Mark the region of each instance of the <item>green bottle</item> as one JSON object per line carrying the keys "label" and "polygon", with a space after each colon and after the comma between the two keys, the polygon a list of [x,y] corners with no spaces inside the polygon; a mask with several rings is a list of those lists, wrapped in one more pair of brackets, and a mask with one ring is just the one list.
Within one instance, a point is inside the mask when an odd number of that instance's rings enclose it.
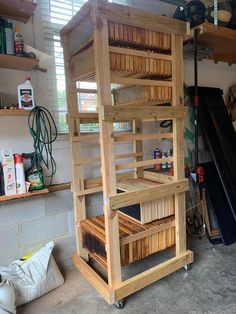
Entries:
{"label": "green bottle", "polygon": [[0,54],[5,54],[6,49],[5,48],[5,29],[4,24],[5,26],[5,21],[1,16],[0,18]]}

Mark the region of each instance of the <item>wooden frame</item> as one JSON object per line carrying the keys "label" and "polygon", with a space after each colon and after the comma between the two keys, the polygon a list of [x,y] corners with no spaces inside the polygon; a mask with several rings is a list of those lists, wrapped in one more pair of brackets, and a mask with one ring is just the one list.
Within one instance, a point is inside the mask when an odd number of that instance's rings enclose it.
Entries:
{"label": "wooden frame", "polygon": [[[188,264],[193,262],[193,252],[186,250],[186,237],[184,193],[188,188],[188,182],[184,177],[183,134],[183,121],[186,111],[183,105],[183,53],[182,49],[183,39],[188,30],[188,25],[179,21],[156,15],[143,12],[139,10],[115,4],[111,4],[104,0],[90,0],[61,31],[61,36],[64,48],[68,111],[67,118],[70,130],[73,167],[73,177],[72,190],[74,194],[74,201],[77,236],[77,252],[73,256],[73,260],[76,266],[109,304],[119,300],[137,291]],[[175,203],[176,256],[154,267],[127,280],[122,282],[120,245],[117,208],[139,202],[148,202],[161,198],[167,195],[174,195]],[[106,248],[107,282],[102,279],[87,262],[89,256],[96,259],[96,254],[85,252],[81,238],[80,221],[86,218],[85,195],[103,191]],[[110,68],[110,53],[118,53],[130,56],[164,59],[171,62],[171,79],[133,77],[124,77],[123,73],[112,76]],[[149,86],[166,86],[172,89],[172,106],[156,106],[155,102],[143,99],[136,105],[135,101],[119,106],[112,106],[111,89],[111,82],[116,82],[124,85]],[[78,111],[76,92],[86,92],[86,90],[77,90],[73,80],[78,75],[74,75],[78,60],[83,58],[84,62],[89,62],[86,58],[87,52],[93,52],[95,77],[97,82],[98,108],[98,114],[85,114]],[[173,138],[174,157],[146,160],[143,159],[143,140],[163,138]],[[80,135],[80,124],[87,121],[96,122],[98,117],[100,131],[99,136],[100,152],[101,158],[90,158],[86,160],[82,156],[82,145],[85,140],[98,140],[98,135]],[[169,44],[171,50],[165,57],[162,53],[150,52],[147,46],[139,50],[140,44],[136,45],[135,41],[140,39],[137,34],[138,29],[143,34],[151,34],[172,40]],[[173,120],[173,133],[161,134],[142,134],[142,121],[169,119]],[[135,180],[141,179],[150,180],[157,185],[117,194],[118,183],[131,178]],[[133,154],[122,154],[124,158],[133,157],[133,161],[116,164],[115,143],[123,141],[133,141]],[[170,161],[174,162],[174,176],[168,176],[145,171],[144,167],[156,163]],[[135,48],[118,47],[116,40],[110,37],[111,31],[110,27],[114,27],[114,37],[119,25],[123,24],[122,30],[133,30],[132,40],[125,32],[122,36],[126,37],[123,43],[134,40]],[[101,177],[84,180],[83,173],[83,164],[101,162]],[[113,134],[113,123],[118,121],[133,121],[133,133],[127,134]],[[81,35],[83,26],[91,23],[85,40],[79,39],[76,44],[76,34]],[[116,173],[116,171],[134,167],[134,172],[126,173]],[[84,73],[84,77],[95,79],[90,76],[90,65]],[[148,232],[135,234],[136,239],[142,239]],[[119,23],[116,30],[113,23]],[[155,49],[153,42],[151,46]]]}

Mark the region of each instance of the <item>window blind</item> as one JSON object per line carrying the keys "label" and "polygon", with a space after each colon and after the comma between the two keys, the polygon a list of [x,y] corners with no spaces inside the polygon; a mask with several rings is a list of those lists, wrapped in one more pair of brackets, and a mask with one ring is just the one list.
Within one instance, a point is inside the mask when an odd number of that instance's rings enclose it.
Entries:
{"label": "window blind", "polygon": [[[49,101],[48,106],[55,120],[59,133],[67,133],[66,114],[67,109],[66,102],[65,79],[63,54],[63,50],[60,43],[60,30],[79,10],[87,0],[40,0],[38,3],[38,14],[37,18],[40,19],[40,23],[42,28],[42,40],[41,49],[53,57],[53,61],[47,75],[47,85],[49,89]],[[93,112],[96,111],[96,95],[88,94],[79,94],[78,98],[80,110]],[[94,124],[83,125],[83,132],[91,132],[98,131],[98,125]],[[126,130],[130,129],[130,123],[115,123],[115,129],[122,130]],[[83,82],[81,87],[86,88],[96,88],[93,83],[87,83]],[[127,0],[118,0],[116,1],[109,1],[127,5]]]}

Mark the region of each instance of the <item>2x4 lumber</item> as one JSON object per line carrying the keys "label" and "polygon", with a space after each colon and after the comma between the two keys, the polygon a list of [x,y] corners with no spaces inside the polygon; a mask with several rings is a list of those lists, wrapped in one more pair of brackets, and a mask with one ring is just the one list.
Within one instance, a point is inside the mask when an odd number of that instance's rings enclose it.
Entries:
{"label": "2x4 lumber", "polygon": [[[172,44],[171,42],[173,59],[172,68],[172,75],[174,83],[173,90],[173,102],[178,108],[183,106],[183,40],[182,36],[172,35]],[[174,180],[180,180],[185,177],[184,162],[184,121],[180,119],[175,119],[173,122],[173,131],[174,137],[173,141],[174,163],[173,161],[174,169]],[[175,204],[176,234],[176,255],[178,256],[186,251],[186,222],[185,199],[185,193],[175,194]]]}
{"label": "2x4 lumber", "polygon": [[[76,228],[76,239],[77,253],[86,260],[88,260],[88,253],[83,249],[81,233],[80,232],[80,221],[86,219],[85,197],[80,198],[76,197],[76,192],[79,192],[80,189],[84,189],[83,180],[83,167],[72,167],[72,186],[74,205],[74,215],[76,224],[79,228]],[[74,88],[76,88],[76,84],[72,80],[69,61],[68,41],[66,36],[62,36],[62,43],[64,50],[64,63],[66,79],[66,89],[67,107],[68,113],[73,112],[78,112],[78,104],[77,95],[73,91]],[[75,134],[80,134],[80,122],[75,119],[69,119],[68,122],[70,136],[73,136]],[[80,159],[82,154],[81,145],[77,145],[77,143],[70,142],[72,160]]]}
{"label": "2x4 lumber", "polygon": [[108,196],[108,200],[110,209],[113,210],[127,206],[135,204],[158,199],[163,197],[163,195],[166,196],[184,192],[188,190],[189,186],[188,180],[187,179],[183,179],[176,182],[168,183],[156,186],[157,187],[150,187],[134,191],[131,191],[113,195]]}
{"label": "2x4 lumber", "polygon": [[[90,164],[101,162],[101,158],[99,157],[95,157],[93,158],[88,158],[75,161],[74,160],[74,164],[75,166],[79,165]],[[115,159],[125,159],[137,157],[141,157],[144,155],[141,153],[129,153],[127,154],[119,154],[115,155]]]}
{"label": "2x4 lumber", "polygon": [[140,120],[151,119],[156,120],[183,119],[186,115],[187,111],[185,107],[165,106],[159,106],[133,107],[135,106],[129,107],[123,107],[122,110],[117,106],[108,107],[110,106],[103,106],[103,119],[107,121],[114,122],[119,122],[136,119],[142,119]]}
{"label": "2x4 lumber", "polygon": [[149,58],[162,60],[171,61],[173,56],[165,54],[155,53],[149,51],[145,51],[133,49],[119,47],[111,46],[110,45],[109,50],[112,53],[117,53],[129,55],[133,56],[137,56]]}
{"label": "2x4 lumber", "polygon": [[149,170],[144,170],[143,178],[149,180],[162,183],[168,183],[174,181],[174,177],[169,175],[156,172],[148,171]]}
{"label": "2x4 lumber", "polygon": [[123,298],[128,296],[145,287],[166,276],[180,269],[186,265],[193,262],[193,253],[188,250],[179,255],[168,260],[129,279],[122,282],[119,287],[115,288],[115,301],[121,300]]}
{"label": "2x4 lumber", "polygon": [[107,201],[109,195],[116,193],[116,174],[114,148],[114,141],[111,136],[113,129],[113,124],[102,119],[102,111],[103,106],[112,106],[111,89],[109,51],[108,32],[108,23],[106,19],[98,17],[96,12],[94,9],[92,16],[95,29],[94,30],[94,45],[95,67],[97,84],[98,98],[98,110],[99,114],[100,136],[101,156],[103,191],[104,214],[105,220],[106,249],[107,257],[108,279],[108,284],[113,287],[117,285],[121,282],[121,264],[120,251],[119,232],[118,215],[112,215],[109,207]]}
{"label": "2x4 lumber", "polygon": [[121,245],[125,245],[139,240],[157,233],[162,231],[166,230],[175,226],[175,221],[171,221],[169,222],[164,224],[158,225],[150,229],[145,230],[138,233],[133,234],[123,238],[120,241]]}
{"label": "2x4 lumber", "polygon": [[128,134],[115,134],[113,135],[115,142],[135,141],[149,140],[171,138],[173,138],[173,134],[171,133],[163,133],[145,134],[134,134],[130,133]]}
{"label": "2x4 lumber", "polygon": [[[133,144],[133,149],[134,153],[141,153],[142,155],[142,156],[139,157],[137,156],[135,161],[138,162],[143,160],[143,141],[139,140],[136,139]],[[136,135],[141,133],[142,131],[142,121],[140,120],[133,120],[133,133],[136,134]],[[138,167],[135,169],[136,177],[137,178],[139,178],[143,176],[143,167]]]}
{"label": "2x4 lumber", "polygon": [[173,85],[172,81],[166,81],[146,79],[127,78],[118,77],[114,77],[111,79],[111,83],[115,83],[125,85],[133,85],[150,86],[157,86],[172,87]]}
{"label": "2x4 lumber", "polygon": [[71,142],[81,142],[94,141],[98,141],[99,139],[99,135],[97,134],[85,134],[87,135],[83,135],[73,136],[70,138]]}
{"label": "2x4 lumber", "polygon": [[94,123],[98,123],[98,114],[96,113],[81,113],[71,112],[67,114],[67,121],[68,123],[69,119],[79,118],[80,120],[80,124]]}
{"label": "2x4 lumber", "polygon": [[171,157],[166,157],[168,158],[163,158],[147,160],[138,161],[134,162],[124,163],[117,165],[116,166],[116,170],[120,170],[132,168],[142,167],[147,166],[154,165],[158,163],[164,163],[173,161],[173,158]]}
{"label": "2x4 lumber", "polygon": [[83,93],[88,94],[86,93],[91,94],[97,94],[97,90],[95,89],[89,89],[81,88],[77,88],[77,93]]}
{"label": "2x4 lumber", "polygon": [[137,9],[112,3],[112,4],[106,1],[97,1],[97,13],[100,17],[104,17],[113,22],[115,22],[138,27],[137,26],[154,31],[166,33],[171,33],[175,34],[184,35],[190,31],[187,23],[167,17],[147,12]]}
{"label": "2x4 lumber", "polygon": [[89,189],[81,190],[75,195],[80,196],[84,196],[86,195],[98,193],[102,191],[102,189],[103,191],[102,186],[98,187],[92,188]]}
{"label": "2x4 lumber", "polygon": [[84,261],[81,257],[76,254],[72,254],[72,259],[74,264],[83,275],[98,292],[109,304],[111,304],[115,301],[112,297],[113,295],[111,290],[107,283]]}

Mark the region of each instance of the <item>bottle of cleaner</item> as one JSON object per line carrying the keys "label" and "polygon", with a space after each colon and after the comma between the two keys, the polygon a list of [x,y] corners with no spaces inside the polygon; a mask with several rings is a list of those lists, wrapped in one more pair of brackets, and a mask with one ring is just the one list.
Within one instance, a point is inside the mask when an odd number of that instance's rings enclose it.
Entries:
{"label": "bottle of cleaner", "polygon": [[5,46],[6,44],[5,50],[7,55],[14,55],[14,40],[13,27],[11,22],[5,21]]}
{"label": "bottle of cleaner", "polygon": [[20,27],[17,26],[15,29],[14,40],[15,55],[19,56],[23,56],[24,50],[24,44],[23,35],[22,35]]}
{"label": "bottle of cleaner", "polygon": [[18,100],[19,108],[30,110],[32,110],[35,106],[34,98],[33,87],[31,83],[31,78],[29,77],[27,77],[25,82],[19,85],[18,84],[17,90],[18,88]]}
{"label": "bottle of cleaner", "polygon": [[22,194],[26,193],[26,184],[25,177],[24,166],[23,161],[22,154],[15,154],[14,157],[15,164],[16,178],[16,186],[17,194]]}
{"label": "bottle of cleaner", "polygon": [[16,193],[15,171],[14,160],[13,155],[11,149],[2,149],[1,152],[2,165],[3,169],[4,181],[4,185],[5,195],[15,195]]}

